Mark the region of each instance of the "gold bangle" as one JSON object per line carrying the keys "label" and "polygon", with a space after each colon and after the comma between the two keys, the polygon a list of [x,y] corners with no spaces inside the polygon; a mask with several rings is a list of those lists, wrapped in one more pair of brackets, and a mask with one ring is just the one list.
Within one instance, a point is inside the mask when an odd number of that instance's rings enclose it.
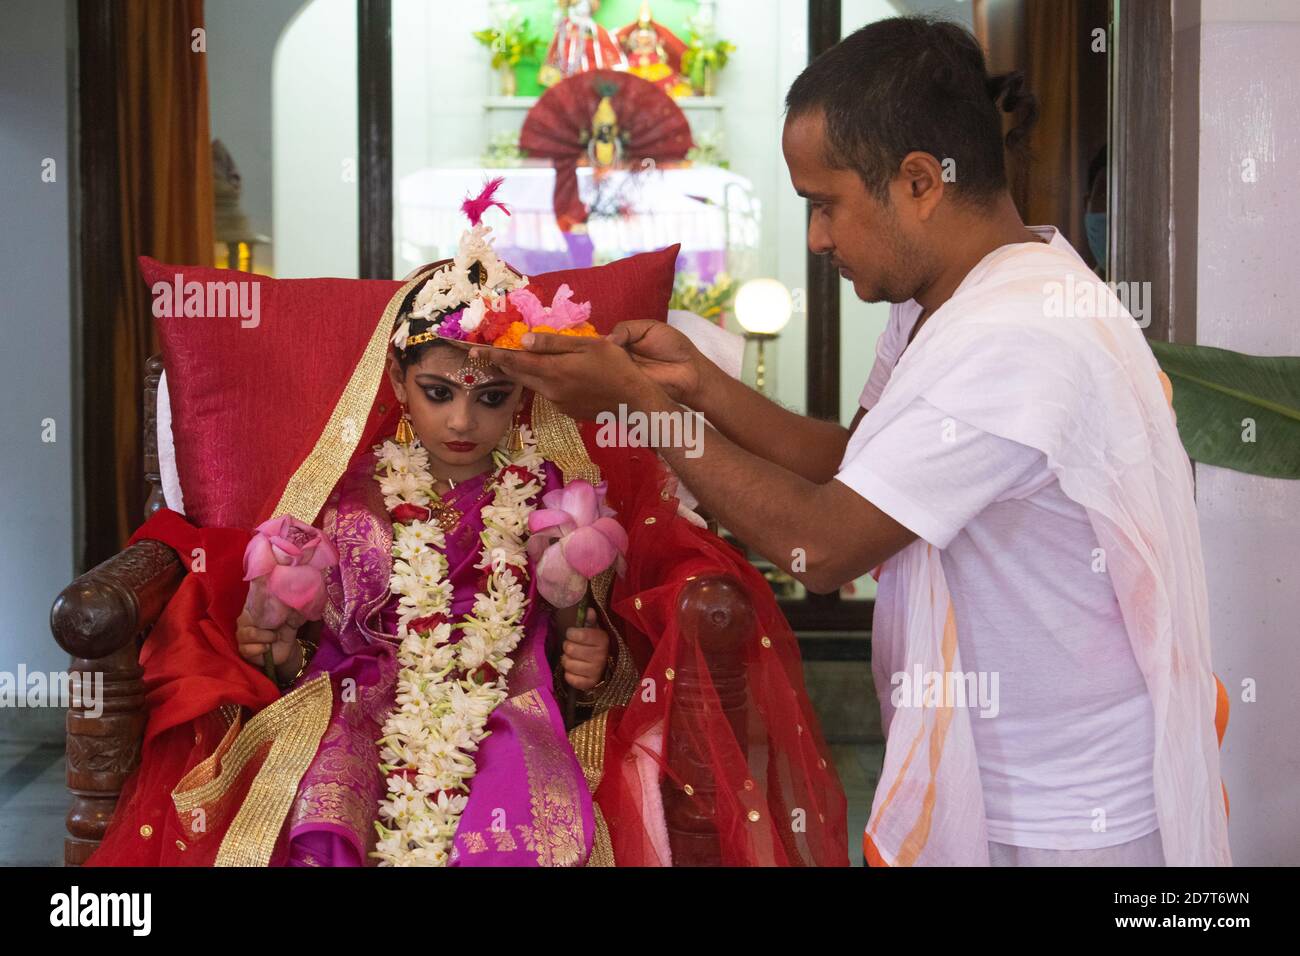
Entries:
{"label": "gold bangle", "polygon": [[600,692],[608,683],[613,674],[615,661],[613,655],[607,655],[606,663],[601,680],[588,690],[578,692],[576,701],[584,706],[594,704]]}
{"label": "gold bangle", "polygon": [[281,689],[288,689],[303,676],[316,650],[316,645],[309,641],[302,638],[296,638],[300,651],[301,658],[300,665],[296,674],[286,682],[280,683]]}

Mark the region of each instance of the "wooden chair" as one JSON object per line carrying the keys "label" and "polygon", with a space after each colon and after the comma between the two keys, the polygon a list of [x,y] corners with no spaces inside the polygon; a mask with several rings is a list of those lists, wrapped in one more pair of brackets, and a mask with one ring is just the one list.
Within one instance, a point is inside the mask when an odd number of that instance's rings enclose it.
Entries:
{"label": "wooden chair", "polygon": [[[81,865],[97,847],[114,813],[123,783],[138,764],[146,716],[145,691],[137,656],[142,642],[187,573],[176,552],[159,542],[143,541],[129,547],[70,583],[54,601],[50,626],[57,644],[72,656],[72,671],[104,673],[103,713],[94,718],[77,706],[67,711],[67,785],[72,798],[67,818],[65,865]],[[738,583],[728,576],[702,576],[685,585],[677,607],[685,637],[703,644],[712,682],[742,746],[747,739],[744,724],[747,692],[743,662],[745,641],[753,636],[753,609]],[[719,864],[718,840],[712,821],[698,811],[702,804],[666,779],[663,786],[664,807],[675,866],[706,866]],[[145,476],[149,489],[145,518],[165,505],[158,464],[156,408],[158,383],[163,370],[161,356],[154,355],[147,364],[144,392]],[[678,744],[667,756],[679,779],[693,780],[696,794],[705,795],[712,786],[703,772],[705,756]],[[701,675],[685,664],[676,676],[674,717],[701,707]],[[671,740],[682,741],[686,735],[673,733]]]}

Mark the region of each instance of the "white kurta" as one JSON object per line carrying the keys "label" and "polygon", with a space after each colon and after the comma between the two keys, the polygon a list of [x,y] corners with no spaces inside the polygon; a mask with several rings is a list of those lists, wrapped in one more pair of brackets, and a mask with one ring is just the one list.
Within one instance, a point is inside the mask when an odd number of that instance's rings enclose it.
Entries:
{"label": "white kurta", "polygon": [[[1164,858],[1172,865],[1230,863],[1214,721],[1216,689],[1210,663],[1204,572],[1192,492],[1191,472],[1158,376],[1158,368],[1137,326],[1113,295],[1070,250],[1025,242],[1000,248],[981,261],[917,334],[848,444],[842,469],[851,488],[854,463],[878,434],[923,403],[988,435],[1024,446],[1041,455],[1064,497],[1082,508],[1102,553],[1132,654],[1147,689],[1154,737],[1152,788]],[[889,702],[896,672],[963,674],[957,627],[939,548],[921,538],[882,566],[873,639],[873,664],[889,740],[867,836],[883,863],[988,865],[990,836],[969,709],[964,706],[894,706]]]}

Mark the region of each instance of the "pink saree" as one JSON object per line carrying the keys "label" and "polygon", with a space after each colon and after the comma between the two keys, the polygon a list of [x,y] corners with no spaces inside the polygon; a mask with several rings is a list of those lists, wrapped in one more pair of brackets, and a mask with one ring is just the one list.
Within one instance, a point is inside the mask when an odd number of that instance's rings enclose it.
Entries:
{"label": "pink saree", "polygon": [[[385,791],[377,741],[394,700],[398,670],[396,598],[390,595],[392,526],[373,474],[374,456],[360,455],[339,482],[322,513],[322,526],[341,558],[327,579],[329,598],[317,653],[298,685],[328,672],[334,694],[331,715],[319,748],[299,786],[288,816],[288,841],[272,864],[304,866],[356,866],[370,864],[379,802]],[[591,797],[566,734],[552,686],[552,671],[545,652],[551,625],[548,608],[530,576],[524,638],[512,654],[508,698],[488,718],[489,735],[476,753],[477,770],[451,853],[452,866],[577,866],[587,861],[595,831]],[[484,484],[490,472],[459,484],[445,499],[465,514],[457,528],[446,536],[454,615],[468,612],[485,573],[477,568]],[[542,494],[562,485],[558,470],[546,461]]]}

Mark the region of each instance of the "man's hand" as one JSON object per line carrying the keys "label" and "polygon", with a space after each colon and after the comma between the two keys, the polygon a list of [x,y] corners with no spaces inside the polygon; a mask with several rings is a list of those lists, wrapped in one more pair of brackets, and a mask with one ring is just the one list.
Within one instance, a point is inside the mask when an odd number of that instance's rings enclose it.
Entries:
{"label": "man's hand", "polygon": [[602,411],[616,412],[620,403],[633,407],[648,390],[658,390],[625,350],[608,338],[592,338],[543,333],[528,333],[522,339],[526,350],[471,349],[470,358],[478,356],[498,367],[525,386],[546,397],[562,411],[575,419],[593,420]]}
{"label": "man's hand", "polygon": [[639,369],[652,381],[659,385],[673,400],[694,408],[704,376],[706,359],[686,335],[664,322],[648,320],[624,321],[615,326],[607,339],[626,349]]}

